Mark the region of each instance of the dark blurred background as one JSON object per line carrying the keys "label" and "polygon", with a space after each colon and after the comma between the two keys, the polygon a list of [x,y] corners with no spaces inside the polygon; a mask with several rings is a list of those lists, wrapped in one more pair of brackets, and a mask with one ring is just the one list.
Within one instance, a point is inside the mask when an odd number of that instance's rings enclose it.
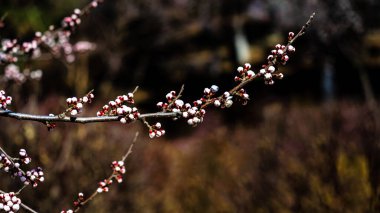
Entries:
{"label": "dark blurred background", "polygon": [[[0,119],[0,144],[11,155],[16,155],[19,148],[25,148],[33,158],[32,166],[41,165],[46,172],[46,182],[35,189],[28,188],[20,195],[23,202],[44,213],[70,207],[78,192],[89,194],[97,187],[97,183],[110,173],[110,161],[121,159],[137,130],[142,133],[128,162],[125,182],[111,187],[111,191],[94,199],[82,212],[355,212],[380,212],[380,113],[378,103],[380,88],[380,2],[375,0],[268,0],[241,0],[237,1],[217,0],[202,1],[198,0],[117,0],[105,2],[84,19],[72,38],[73,43],[84,40],[96,43],[96,51],[77,55],[75,62],[69,64],[58,58],[42,58],[35,60],[21,60],[18,64],[21,69],[41,69],[44,75],[40,81],[29,81],[22,84],[7,82],[0,87],[15,99],[11,110],[39,114],[58,113],[64,110],[66,97],[80,96],[95,88],[95,102],[86,108],[84,115],[94,115],[101,106],[119,95],[140,87],[136,95],[136,105],[142,113],[156,111],[156,102],[164,100],[165,94],[171,90],[178,90],[185,83],[184,99],[190,102],[200,97],[204,88],[216,83],[223,91],[232,88],[236,67],[249,61],[257,72],[276,43],[285,43],[289,31],[297,32],[312,13],[316,11],[316,17],[307,33],[295,43],[296,53],[291,56],[288,65],[280,69],[286,76],[270,87],[258,80],[245,87],[253,99],[245,106],[236,105],[226,110],[208,110],[204,123],[192,129],[183,121],[162,120],[167,136],[158,139],[148,140],[146,128],[138,122],[130,125],[112,124],[91,124],[85,125],[61,124],[50,133],[42,123],[18,122],[5,118]],[[30,39],[36,31],[44,31],[52,24],[59,24],[64,16],[89,2],[82,0],[55,1],[51,0],[14,0],[0,2],[0,15],[7,14],[0,32],[0,38]],[[17,190],[21,185],[1,172],[0,189],[7,191]]]}

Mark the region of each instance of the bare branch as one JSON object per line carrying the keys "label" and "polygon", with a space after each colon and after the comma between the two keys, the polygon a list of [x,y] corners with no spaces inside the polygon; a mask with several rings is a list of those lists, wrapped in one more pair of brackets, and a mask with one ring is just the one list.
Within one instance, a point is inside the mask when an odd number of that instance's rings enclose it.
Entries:
{"label": "bare branch", "polygon": [[[14,119],[23,120],[35,121],[44,123],[49,122],[55,122],[78,123],[84,124],[88,123],[109,122],[119,121],[119,116],[112,116],[90,117],[65,117],[61,118],[57,116],[37,115],[13,112],[9,110],[1,110],[0,108],[0,116],[14,118]],[[141,114],[138,119],[151,118],[172,118],[178,116],[178,113],[172,112],[157,112],[155,113],[151,113]]]}

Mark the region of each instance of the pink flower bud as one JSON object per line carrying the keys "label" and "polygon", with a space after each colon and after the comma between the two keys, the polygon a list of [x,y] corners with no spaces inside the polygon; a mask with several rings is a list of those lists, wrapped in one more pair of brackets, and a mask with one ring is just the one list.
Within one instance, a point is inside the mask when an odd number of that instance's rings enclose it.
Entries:
{"label": "pink flower bud", "polygon": [[205,88],[204,90],[204,94],[208,95],[209,93],[210,95],[211,90],[209,88]]}
{"label": "pink flower bud", "polygon": [[256,75],[255,74],[252,70],[251,71],[250,69],[247,73],[248,78],[250,78]]}
{"label": "pink flower bud", "polygon": [[179,106],[177,107],[183,108],[181,107],[185,104],[184,103],[182,100],[178,99],[175,101],[175,105]]}
{"label": "pink flower bud", "polygon": [[228,108],[232,106],[233,102],[230,98],[229,101],[228,99],[225,103],[225,106]]}
{"label": "pink flower bud", "polygon": [[91,6],[94,8],[96,8],[98,6],[98,2],[95,0],[91,2]]}
{"label": "pink flower bud", "polygon": [[154,138],[156,134],[152,131],[149,132],[149,137],[152,138]]}
{"label": "pink flower bud", "polygon": [[219,88],[218,86],[214,85],[212,85],[210,89],[212,90],[210,91],[214,93],[218,92]]}
{"label": "pink flower bud", "polygon": [[269,72],[273,73],[275,71],[275,67],[273,66],[269,66],[268,69]]}
{"label": "pink flower bud", "polygon": [[214,102],[214,106],[217,107],[218,107],[222,104],[221,103],[219,100],[215,100]]}
{"label": "pink flower bud", "polygon": [[174,96],[170,93],[169,93],[166,95],[166,99],[171,100],[173,97]]}
{"label": "pink flower bud", "polygon": [[82,109],[83,108],[83,104],[81,103],[77,103],[76,107],[79,109]]}
{"label": "pink flower bud", "polygon": [[109,105],[112,107],[116,106],[116,102],[112,101],[111,102],[110,100]]}
{"label": "pink flower bud", "polygon": [[135,120],[135,118],[133,114],[129,114],[128,117],[130,120]]}
{"label": "pink flower bud", "polygon": [[291,52],[295,52],[295,48],[291,45],[288,46],[288,51]]}
{"label": "pink flower bud", "polygon": [[190,125],[194,125],[193,119],[188,119],[187,123]]}
{"label": "pink flower bud", "polygon": [[272,74],[268,73],[267,72],[264,76],[264,77],[266,80],[270,80],[272,78]]}
{"label": "pink flower bud", "polygon": [[115,103],[118,105],[120,105],[122,102],[119,98],[115,100]]}
{"label": "pink flower bud", "polygon": [[73,109],[70,114],[73,116],[77,115],[78,113],[79,112],[75,109]]}
{"label": "pink flower bud", "polygon": [[120,122],[124,124],[127,123],[126,117],[125,119],[124,117],[120,119]]}

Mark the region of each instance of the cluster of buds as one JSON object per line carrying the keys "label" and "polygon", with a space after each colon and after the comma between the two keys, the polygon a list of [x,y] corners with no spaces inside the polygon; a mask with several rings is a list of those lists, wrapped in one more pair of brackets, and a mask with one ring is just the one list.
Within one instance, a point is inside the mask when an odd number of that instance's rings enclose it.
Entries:
{"label": "cluster of buds", "polygon": [[203,94],[204,92],[203,97],[193,102],[193,106],[196,107],[200,107],[205,103],[208,101],[210,101],[215,94],[219,91],[219,87],[215,85],[213,85],[209,88],[205,88]]}
{"label": "cluster of buds", "polygon": [[51,49],[51,53],[53,53],[55,57],[64,57],[65,60],[69,63],[71,63],[75,61],[77,52],[78,53],[83,53],[95,50],[96,49],[96,45],[90,42],[86,41],[79,41],[73,45],[70,41],[71,32],[69,31],[58,31],[54,30],[54,26],[51,26],[49,31],[45,32],[43,36],[41,37],[41,41]]}
{"label": "cluster of buds", "polygon": [[245,65],[237,68],[238,76],[235,76],[234,79],[237,82],[245,81],[251,79],[257,75],[251,70],[251,64],[247,63],[245,63]]}
{"label": "cluster of buds", "polygon": [[[87,13],[92,9],[97,7],[103,0],[94,0],[85,7],[84,7],[83,11],[79,9],[75,9],[71,15],[64,18],[61,23],[61,27],[56,29],[53,25],[49,27],[49,30],[43,33],[39,32],[35,32],[35,37],[30,41],[20,42],[16,39],[3,39],[1,43],[0,54],[0,64],[14,63],[18,61],[18,56],[30,56],[33,58],[38,58],[41,54],[40,44],[43,43],[49,47],[56,56],[60,56],[62,51],[64,52],[65,58],[68,63],[75,61],[75,57],[73,54],[77,48],[69,43],[69,38],[74,30],[80,25],[81,21],[81,16],[86,13]],[[89,46],[86,46],[85,50],[92,50],[94,46],[92,44],[90,49]],[[0,27],[4,24],[0,19]],[[83,48],[79,50],[83,52]],[[78,47],[80,48],[84,46]]]}
{"label": "cluster of buds", "polygon": [[98,186],[97,191],[98,193],[107,192],[109,191],[109,187],[107,187],[113,183],[112,179],[105,179],[105,180],[98,183],[99,187]]}
{"label": "cluster of buds", "polygon": [[125,104],[133,104],[134,102],[134,97],[133,93],[129,93],[126,95],[119,96],[114,100],[116,101],[111,101],[107,104],[102,107],[102,110],[97,112],[97,116],[119,116],[119,119],[121,123],[129,123],[134,121],[138,119],[140,115],[137,108],[135,107],[130,107]]}
{"label": "cluster of buds", "polygon": [[[179,100],[175,91],[170,91],[166,96],[166,98],[168,102],[166,103],[161,102],[157,103],[157,107],[158,107],[165,112],[165,111],[181,113],[183,118],[187,119],[187,123],[192,126],[195,126],[203,121],[203,118],[206,112],[204,109],[199,110],[199,107],[204,103],[206,99],[204,97],[196,101],[193,102],[194,106],[193,106],[189,103],[184,104],[186,103],[180,99]],[[150,134],[149,132],[150,137],[161,136],[163,132],[161,130],[154,129],[150,129]],[[159,129],[161,128],[161,125],[159,125]],[[211,95],[211,91],[206,91],[209,92]],[[156,131],[153,130],[158,130]]]}
{"label": "cluster of buds", "polygon": [[65,17],[62,21],[62,27],[64,30],[73,31],[81,22],[80,15],[81,17],[81,10],[79,9],[75,9],[73,13],[69,16]]}
{"label": "cluster of buds", "polygon": [[40,32],[36,32],[35,34],[35,38],[32,40],[28,42],[27,41],[22,43],[21,48],[21,52],[23,52],[27,54],[31,54],[35,52],[34,51],[38,49],[39,51],[38,44],[39,39],[42,35],[42,33]]}
{"label": "cluster of buds", "polygon": [[[45,124],[47,128],[48,131],[50,131],[54,129],[55,127],[56,129],[57,124],[55,123],[50,122],[46,121]],[[54,117],[56,115],[52,114],[49,114],[50,117]],[[59,116],[62,116],[63,118],[64,113]]]}
{"label": "cluster of buds", "polygon": [[18,53],[20,48],[19,47],[17,39],[3,39],[1,42],[1,50],[3,54],[1,60],[2,58],[2,61],[13,63],[13,62],[17,62],[17,57],[14,57],[13,54],[17,54]]}
{"label": "cluster of buds", "polygon": [[41,167],[37,167],[36,169],[32,169],[32,170],[26,172],[25,175],[20,177],[21,181],[26,185],[32,184],[33,187],[37,187],[39,183],[43,182],[44,180],[44,174]]}
{"label": "cluster of buds", "polygon": [[219,98],[215,99],[213,103],[215,107],[228,108],[232,106],[233,104],[233,97],[230,93],[226,91],[227,92],[224,92],[222,96]]}
{"label": "cluster of buds", "polygon": [[111,165],[111,166],[113,170],[113,175],[117,182],[120,183],[122,182],[123,178],[123,174],[125,174],[126,170],[124,164],[124,162],[122,161],[113,161]]}
{"label": "cluster of buds", "polygon": [[249,95],[250,94],[246,93],[245,89],[241,88],[235,95],[241,98],[239,99],[242,101],[242,105],[246,105],[248,103],[249,99]]}
{"label": "cluster of buds", "polygon": [[0,52],[0,65],[2,64],[13,63],[17,62],[18,58],[14,56],[11,54]]}
{"label": "cluster of buds", "polygon": [[[85,199],[84,200],[84,195],[81,191],[79,194],[78,192],[78,197],[76,201],[73,202],[75,208],[78,207],[80,207],[84,201]],[[70,210],[66,211],[60,211],[62,212],[60,213],[65,212],[69,213]]]}
{"label": "cluster of buds", "polygon": [[63,210],[59,213],[73,213],[75,212],[71,209],[67,209],[69,210]]}
{"label": "cluster of buds", "polygon": [[6,66],[4,70],[4,75],[1,77],[5,80],[3,81],[12,81],[17,83],[20,84],[24,83],[27,79],[38,80],[40,80],[43,74],[41,70],[37,70],[31,71],[28,69],[23,70],[23,72],[20,72],[20,67],[14,64],[10,64]]}
{"label": "cluster of buds", "polygon": [[182,113],[182,115],[186,120],[187,118],[187,123],[192,126],[196,126],[201,123],[203,122],[204,114],[205,116],[206,112],[204,109],[200,109],[197,107],[193,106],[193,107],[188,108],[188,110]]}
{"label": "cluster of buds", "polygon": [[[284,77],[282,73],[274,73],[279,69],[277,68],[278,64],[280,64],[285,65],[289,59],[289,53],[291,53],[295,52],[295,48],[290,44],[286,45],[277,44],[273,50],[271,50],[271,54],[267,57],[268,63],[267,65],[263,65],[259,72],[262,77],[263,75],[266,84],[271,85],[275,84],[274,83],[274,78],[281,79]],[[293,40],[294,36],[294,32],[289,32],[288,36],[288,40],[289,42]]]}
{"label": "cluster of buds", "polygon": [[157,107],[164,111],[175,112],[181,112],[184,106],[184,102],[182,100],[178,99],[176,91],[170,91],[170,92],[166,94],[166,96],[167,102],[159,102],[157,103]]}
{"label": "cluster of buds", "polygon": [[27,41],[23,42],[20,44],[17,39],[3,39],[1,43],[0,60],[0,64],[16,63],[18,60],[18,56],[22,55],[26,55],[30,56],[34,58],[38,57],[40,54],[40,50],[39,46],[40,38],[42,34],[40,32],[36,32],[34,37],[31,41]]}
{"label": "cluster of buds", "polygon": [[0,211],[4,211],[10,213],[16,212],[20,209],[21,201],[16,195],[14,192],[9,192],[11,193],[4,193],[0,194]]}
{"label": "cluster of buds", "polygon": [[163,129],[162,128],[161,123],[157,122],[157,123],[151,126],[150,125],[149,136],[150,138],[159,137],[165,134],[165,130]]}
{"label": "cluster of buds", "polygon": [[100,2],[101,4],[102,2],[102,0],[93,0],[90,4],[92,8],[96,8]]}
{"label": "cluster of buds", "polygon": [[[166,95],[167,103],[160,102],[156,104],[162,111],[167,112],[173,112],[182,113],[182,117],[186,119],[188,124],[192,126],[195,126],[202,122],[203,122],[203,118],[206,112],[204,109],[200,109],[202,104],[206,102],[207,99],[215,93],[218,89],[218,87],[214,85],[211,89],[207,87],[204,91],[204,96],[200,99],[193,102],[193,106],[189,103],[184,103],[184,100],[179,99],[175,91],[171,91]],[[159,128],[155,127],[150,129],[149,135],[151,138],[160,136],[166,131],[161,130],[161,125],[158,123]]]}
{"label": "cluster of buds", "polygon": [[0,154],[0,168],[6,172],[12,171],[15,166],[16,168],[16,165],[13,165],[11,160],[5,155],[4,154]]}
{"label": "cluster of buds", "polygon": [[208,99],[215,95],[219,90],[219,87],[217,85],[213,85],[209,88],[205,88],[204,91],[204,98],[207,98]]}
{"label": "cluster of buds", "polygon": [[274,78],[281,79],[284,77],[282,73],[274,73],[278,70],[277,69],[274,64],[277,62],[275,61],[271,61],[273,62],[269,62],[269,65],[263,65],[259,72],[260,72],[260,75],[262,75],[264,79],[265,83],[265,84],[269,85],[273,85],[274,83]]}
{"label": "cluster of buds", "polygon": [[17,65],[13,64],[10,64],[5,67],[4,76],[6,80],[12,80],[18,83],[21,83],[25,81],[25,75],[21,73],[19,67]]}
{"label": "cluster of buds", "polygon": [[68,108],[66,111],[66,113],[70,113],[71,116],[75,116],[81,112],[83,108],[84,104],[91,103],[94,98],[94,93],[93,95],[92,91],[83,97],[78,99],[77,97],[67,98],[66,102],[68,107]]}
{"label": "cluster of buds", "polygon": [[18,176],[19,169],[21,165],[25,165],[30,163],[31,161],[31,159],[27,154],[25,149],[20,149],[19,154],[19,158],[9,159],[9,156],[5,155],[4,153],[0,154],[0,168],[4,170],[5,172],[9,172],[12,173],[13,176]]}
{"label": "cluster of buds", "polygon": [[31,162],[31,158],[28,155],[25,149],[20,149],[19,153],[19,157],[20,158],[16,159],[16,166],[18,162],[18,165],[20,165],[19,161],[20,162],[24,164],[29,164]]}
{"label": "cluster of buds", "polygon": [[12,97],[11,96],[7,96],[6,97],[5,92],[4,90],[0,90],[0,109],[6,110],[8,105],[10,105],[12,101]]}
{"label": "cluster of buds", "polygon": [[1,41],[0,60],[0,64],[15,63],[18,61],[18,58],[14,55],[18,54],[19,50],[18,42],[17,39],[4,39]]}
{"label": "cluster of buds", "polygon": [[75,60],[75,56],[73,54],[73,49],[72,45],[69,40],[71,35],[71,31],[55,31],[54,26],[50,26],[50,30],[45,32],[43,36],[41,37],[41,41],[47,46],[50,48],[52,54],[56,57],[60,57],[63,55],[66,61],[70,63],[74,61]]}
{"label": "cluster of buds", "polygon": [[9,156],[8,156],[3,153],[0,156],[0,169],[1,169],[6,172],[11,174],[12,177],[18,177],[22,183],[23,182],[26,185],[32,184],[34,188],[35,187],[36,187],[39,183],[44,181],[44,174],[41,167],[24,172],[20,167],[23,165],[29,164],[31,161],[31,159],[27,154],[25,149],[20,149],[19,154],[19,158],[10,159]]}

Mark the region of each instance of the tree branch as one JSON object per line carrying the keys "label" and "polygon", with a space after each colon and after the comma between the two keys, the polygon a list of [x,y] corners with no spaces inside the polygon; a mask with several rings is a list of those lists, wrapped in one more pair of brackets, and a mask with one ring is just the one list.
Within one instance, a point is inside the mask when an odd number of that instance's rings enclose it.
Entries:
{"label": "tree branch", "polygon": [[[25,120],[41,122],[45,123],[48,122],[56,122],[77,123],[86,124],[86,123],[109,122],[119,121],[119,116],[112,116],[90,117],[67,117],[61,118],[58,116],[37,115],[21,113],[17,113],[9,110],[1,110],[0,108],[0,116],[12,118],[20,120]],[[171,118],[179,116],[179,113],[171,112],[158,112],[154,113],[150,113],[142,114],[139,117],[140,120],[146,118]]]}

